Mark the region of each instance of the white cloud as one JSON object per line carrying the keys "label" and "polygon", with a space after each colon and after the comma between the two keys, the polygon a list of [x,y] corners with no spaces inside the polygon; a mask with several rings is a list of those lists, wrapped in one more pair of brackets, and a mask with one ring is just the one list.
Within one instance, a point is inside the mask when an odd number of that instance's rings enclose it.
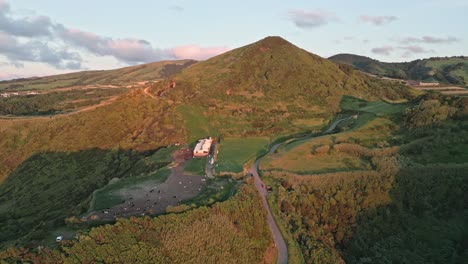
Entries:
{"label": "white cloud", "polygon": [[326,11],[317,9],[318,10],[291,10],[288,12],[289,18],[297,27],[302,28],[313,28],[325,25],[331,22],[335,22],[339,20],[335,15]]}
{"label": "white cloud", "polygon": [[359,17],[359,21],[363,22],[364,23],[370,23],[374,25],[379,26],[387,24],[397,20],[398,18],[395,16],[377,16],[363,15]]}

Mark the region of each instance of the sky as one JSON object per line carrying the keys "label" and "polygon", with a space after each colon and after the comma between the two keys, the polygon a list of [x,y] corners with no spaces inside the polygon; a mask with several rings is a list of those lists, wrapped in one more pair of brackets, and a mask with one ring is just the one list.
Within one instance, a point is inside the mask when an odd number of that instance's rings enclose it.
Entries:
{"label": "sky", "polygon": [[84,0],[76,1],[42,0],[0,0],[0,80],[56,74],[77,71],[110,69],[162,60],[185,59],[204,60],[227,51],[259,40],[268,36],[279,36],[308,51],[325,58],[340,53],[349,53],[362,55],[388,62],[409,61],[421,58],[468,55],[468,0],[395,0],[391,1],[369,0],[340,1],[336,0],[321,1],[307,0],[239,0],[235,1],[205,0],[168,0],[164,1],[136,0]]}

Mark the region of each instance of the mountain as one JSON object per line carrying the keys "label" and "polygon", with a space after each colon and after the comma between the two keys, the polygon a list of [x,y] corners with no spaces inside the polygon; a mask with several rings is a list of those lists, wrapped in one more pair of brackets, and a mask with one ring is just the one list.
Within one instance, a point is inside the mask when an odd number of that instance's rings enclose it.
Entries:
{"label": "mountain", "polygon": [[[136,90],[121,96],[111,103],[93,110],[72,115],[51,117],[39,119],[4,120],[0,130],[0,181],[26,158],[34,153],[44,151],[77,151],[93,148],[113,149],[119,148],[145,150],[183,141],[190,143],[201,137],[209,135],[238,136],[267,136],[271,138],[303,131],[304,127],[297,124],[316,119],[319,125],[330,119],[339,109],[339,103],[343,95],[350,95],[367,100],[411,98],[412,91],[405,86],[370,77],[348,66],[336,64],[299,48],[279,37],[268,37],[259,41],[196,64],[171,77],[177,84],[172,89],[169,80],[156,83],[150,91]],[[81,79],[83,83],[117,82],[102,76],[114,76],[119,79],[118,72],[145,72],[147,68],[168,64],[164,62],[107,72],[102,72],[101,78]],[[46,77],[43,82],[50,81],[57,85],[56,81],[65,75]],[[157,74],[151,76],[160,76],[160,67],[156,67]],[[194,61],[184,61],[185,65]]]}
{"label": "mountain", "polygon": [[[153,84],[130,89],[107,103],[87,111],[41,117],[0,119],[0,202],[0,223],[4,240],[8,240],[8,245],[43,238],[47,232],[63,225],[63,219],[70,216],[83,214],[92,200],[93,192],[104,187],[111,178],[137,177],[144,173],[154,173],[156,169],[146,166],[152,159],[155,150],[177,143],[191,144],[201,137],[214,136],[237,144],[223,146],[235,156],[227,162],[233,162],[245,151],[239,151],[239,145],[249,142],[259,142],[260,147],[248,146],[251,155],[235,164],[239,171],[225,170],[228,175],[241,174],[244,165],[264,148],[266,144],[279,138],[306,131],[318,131],[340,111],[340,102],[345,95],[372,101],[409,99],[413,97],[412,89],[400,84],[371,77],[356,70],[349,66],[337,64],[301,49],[279,37],[268,37],[257,42],[192,65],[166,79]],[[116,83],[112,78],[122,78],[122,83],[161,76],[159,67],[144,77],[121,77],[117,71],[104,77],[77,79],[68,84],[75,85],[79,79],[81,84]],[[46,89],[59,86],[54,78],[63,79],[51,76],[43,80]],[[136,68],[145,73],[148,66],[143,65]],[[21,202],[21,207],[10,201],[14,198]],[[53,212],[40,214],[40,207],[45,212],[53,208]],[[250,222],[242,222],[241,226],[249,226]],[[212,200],[209,191],[207,200]]]}
{"label": "mountain", "polygon": [[383,62],[363,56],[348,54],[340,54],[330,57],[329,59],[335,62],[353,66],[357,69],[375,75],[408,80],[420,80],[426,82],[438,82],[446,84],[451,84],[455,85],[468,86],[468,58],[463,56],[457,57],[451,57],[431,58],[399,63],[389,63]]}
{"label": "mountain", "polygon": [[170,84],[162,82],[155,85],[151,91],[155,94],[162,95],[186,108],[190,108],[192,113],[200,110],[210,121],[210,125],[225,135],[271,135],[297,130],[292,120],[317,118],[328,119],[339,109],[339,103],[343,95],[350,95],[367,100],[388,99],[393,100],[411,97],[411,91],[403,85],[391,83],[368,76],[348,66],[337,64],[301,49],[279,37],[268,37],[255,43],[236,49],[190,67],[173,77],[177,84],[176,88],[170,90]]}
{"label": "mountain", "polygon": [[[268,226],[267,213],[258,194],[265,190],[244,173],[258,156],[262,181],[269,186],[268,204],[286,242],[289,263],[372,263],[380,261],[414,263],[467,263],[466,244],[468,216],[468,178],[466,174],[468,167],[468,98],[429,93],[418,95],[410,87],[370,76],[348,65],[334,63],[299,48],[279,37],[268,37],[257,42],[192,65],[165,79],[136,86],[121,86],[119,94],[87,111],[77,111],[45,116],[11,117],[0,119],[0,259],[10,262],[54,263],[73,262],[212,263],[272,263],[278,254]],[[190,159],[190,148],[200,137],[213,136],[221,140],[217,150],[215,179],[204,179],[206,159]],[[152,207],[169,197],[175,205],[166,207],[156,216]],[[108,96],[81,87],[75,92],[98,97]],[[186,199],[179,195],[193,187],[197,188],[196,196]],[[135,205],[138,214],[134,217],[114,219],[129,211]],[[91,80],[84,78],[83,83],[110,82],[106,78]],[[266,154],[268,146],[283,142],[274,152]],[[17,104],[25,103],[30,96],[17,96]],[[181,180],[168,179],[181,171]],[[332,133],[321,133],[325,127],[333,127]],[[115,205],[124,206],[122,212],[114,211]],[[59,86],[45,83],[44,89]],[[59,234],[64,240],[55,242]]]}
{"label": "mountain", "polygon": [[113,70],[87,71],[65,74],[43,77],[37,77],[4,81],[0,81],[0,91],[35,90],[45,90],[64,87],[90,85],[125,85],[137,82],[162,79],[179,72],[183,69],[197,62],[193,60],[176,60],[174,61],[163,61],[127,67]]}

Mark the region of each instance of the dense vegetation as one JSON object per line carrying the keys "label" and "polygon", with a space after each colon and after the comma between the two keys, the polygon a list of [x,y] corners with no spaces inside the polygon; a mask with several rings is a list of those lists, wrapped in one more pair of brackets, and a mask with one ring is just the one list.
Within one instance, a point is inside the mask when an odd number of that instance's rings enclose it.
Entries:
{"label": "dense vegetation", "polygon": [[40,153],[33,156],[16,169],[0,187],[0,248],[13,243],[23,244],[30,241],[35,241],[43,239],[49,231],[64,224],[64,219],[72,215],[79,215],[88,209],[91,196],[94,190],[101,188],[114,178],[122,178],[134,176],[150,172],[169,163],[152,162],[151,153],[142,153],[118,150],[110,151],[96,149],[70,153]]}
{"label": "dense vegetation", "polygon": [[173,111],[168,111],[168,104],[161,101],[156,102],[150,98],[143,96],[139,91],[118,99],[111,104],[97,108],[92,111],[82,112],[74,115],[46,118],[10,120],[0,120],[0,183],[4,180],[8,174],[31,155],[38,152],[74,152],[93,148],[110,149],[120,148],[127,149],[148,150],[168,145],[175,142],[184,142],[185,132],[183,128],[183,122],[175,116]]}
{"label": "dense vegetation", "polygon": [[[386,98],[391,99],[412,98],[412,91],[401,85],[374,79],[362,74],[348,66],[341,66],[300,49],[279,37],[270,37],[253,44],[237,49],[203,62],[192,65],[174,77],[178,86],[170,88],[168,80],[156,84],[152,91],[157,98],[152,98],[139,91],[134,91],[110,104],[94,110],[60,118],[25,120],[0,120],[0,182],[17,166],[32,154],[41,151],[75,151],[97,147],[106,149],[120,147],[124,148],[149,149],[177,142],[192,142],[201,136],[220,135],[225,137],[266,136],[273,138],[286,134],[303,131],[305,126],[314,127],[319,126],[339,109],[339,102],[342,94],[349,94],[368,99]],[[320,98],[328,98],[324,103]]]}
{"label": "dense vegetation", "polygon": [[58,88],[74,86],[95,85],[116,85],[120,86],[142,81],[151,81],[166,78],[197,62],[192,60],[180,60],[178,61],[164,61],[128,67],[114,70],[100,71],[88,71],[73,73],[43,77],[39,77],[6,81],[0,82],[0,91],[40,90],[48,90]]}
{"label": "dense vegetation", "polygon": [[141,218],[119,219],[116,224],[103,226],[93,229],[88,233],[81,235],[78,240],[62,243],[59,250],[44,249],[38,253],[23,249],[10,249],[0,253],[0,258],[12,263],[17,260],[30,261],[38,263],[57,263],[61,262],[72,263],[261,263],[264,259],[265,252],[271,244],[271,238],[266,221],[266,213],[262,209],[260,200],[252,184],[245,184],[232,199],[215,205],[211,208],[203,207],[179,214],[171,214],[153,218]]}
{"label": "dense vegetation", "polygon": [[[416,262],[430,261],[428,251],[443,257],[450,253],[454,261],[463,260],[463,240],[442,228],[448,223],[462,234],[465,230],[466,214],[454,215],[455,210],[466,213],[466,203],[461,196],[466,191],[466,157],[467,101],[430,94],[404,104],[389,103],[414,99],[413,91],[402,85],[372,78],[344,65],[338,65],[302,50],[280,38],[271,37],[189,67],[173,78],[177,84],[174,88],[169,79],[152,86],[153,98],[138,89],[110,104],[91,111],[68,116],[22,120],[0,120],[0,193],[0,209],[13,212],[13,216],[1,214],[2,232],[10,242],[23,235],[22,242],[40,238],[48,227],[53,227],[66,217],[82,210],[92,191],[102,187],[116,175],[124,177],[141,173],[132,171],[147,168],[136,153],[128,150],[148,150],[178,142],[192,143],[198,138],[213,135],[222,137],[219,171],[240,172],[244,163],[263,150],[267,143],[275,139],[307,130],[318,130],[340,110],[342,115],[359,115],[339,125],[343,133],[313,139],[295,140],[280,149],[276,160],[270,160],[268,165],[262,164],[264,175],[274,189],[270,199],[281,221],[307,263],[335,263],[345,260],[353,263],[378,262],[381,251],[391,260],[397,256]],[[133,218],[97,228],[75,240],[63,243],[58,250],[45,249],[39,252],[16,248],[0,253],[0,257],[12,262],[18,259],[41,262],[179,262],[190,263],[223,262],[250,263],[261,262],[271,239],[261,204],[252,185],[244,185],[232,199],[219,203],[234,193],[238,183],[223,179],[218,189],[206,189],[201,195],[175,209],[179,213],[152,218]],[[453,210],[442,210],[445,200],[427,197],[434,190],[444,196],[445,186],[457,187],[449,199],[461,198]],[[440,233],[440,237],[448,241],[442,249],[432,246],[433,237],[425,237],[432,224]],[[43,79],[37,90],[73,84],[78,80],[62,81]],[[403,246],[390,253],[385,247],[395,241],[403,241],[416,252],[413,258]],[[108,188],[102,189],[104,198],[96,207],[101,208],[113,202]],[[205,160],[201,159],[188,164],[186,171],[199,171]],[[128,157],[128,162],[114,168],[113,157]],[[441,181],[439,172],[443,167],[449,175]],[[415,228],[420,236],[413,236],[407,231]],[[426,217],[421,222],[415,221],[415,215]],[[420,167],[422,176],[412,176]],[[15,228],[15,223],[25,227],[23,231]],[[400,229],[393,226],[398,220],[402,223]],[[7,89],[27,89],[26,85]],[[214,190],[223,189],[212,199]],[[423,241],[416,246],[413,237]],[[44,214],[44,220],[38,217],[39,211]],[[63,197],[66,190],[71,193],[69,197]],[[392,219],[383,225],[381,219]],[[58,198],[45,201],[45,197]],[[13,204],[22,204],[14,209]]]}
{"label": "dense vegetation", "polygon": [[456,85],[468,86],[468,57],[456,57],[432,58],[400,63],[387,63],[372,59],[367,57],[350,54],[339,54],[328,58],[331,60],[336,62],[354,66],[355,68],[374,75],[409,80],[420,80],[428,82],[437,82]]}
{"label": "dense vegetation", "polygon": [[[466,99],[442,96],[437,94],[427,94],[398,111],[389,111],[389,107],[381,105],[370,108],[368,103],[357,100],[350,102],[348,97],[343,105],[356,111],[382,109],[378,117],[368,118],[368,124],[357,127],[358,119],[348,132],[314,139],[280,149],[276,159],[266,161],[262,168],[271,181],[279,183],[271,202],[278,208],[281,221],[301,250],[304,260],[308,263],[387,263],[465,263],[468,259],[467,245],[468,229],[468,200],[465,194],[468,190],[467,137],[467,108]],[[309,153],[303,153],[302,160],[314,168],[314,161],[327,156],[337,160],[344,154],[369,162],[372,169],[334,172],[317,172],[297,174],[292,168],[296,153],[302,153],[308,149]],[[421,123],[416,122],[422,114],[433,117]],[[284,170],[272,170],[278,163],[281,159]],[[450,114],[445,115],[447,106],[451,109]],[[433,107],[421,107],[429,104]],[[404,118],[399,117],[403,112]]]}
{"label": "dense vegetation", "polygon": [[118,89],[92,89],[82,90],[60,91],[55,91],[36,95],[14,96],[6,98],[0,98],[0,115],[49,115],[62,113],[75,110],[79,108],[97,104],[104,100],[123,93],[129,90],[124,88]]}
{"label": "dense vegetation", "polygon": [[279,37],[269,37],[255,43],[236,49],[190,67],[173,77],[177,84],[176,88],[170,88],[170,82],[161,82],[153,86],[152,92],[183,106],[181,115],[185,116],[189,113],[200,113],[209,121],[209,125],[202,122],[198,123],[198,131],[210,131],[214,129],[219,135],[236,137],[265,136],[274,137],[279,135],[303,131],[305,121],[313,120],[312,126],[320,126],[324,119],[329,119],[338,110],[341,97],[346,94],[366,99],[373,99],[385,98],[394,100],[413,97],[410,89],[402,85],[372,78],[353,69],[349,66],[336,64],[299,48]]}

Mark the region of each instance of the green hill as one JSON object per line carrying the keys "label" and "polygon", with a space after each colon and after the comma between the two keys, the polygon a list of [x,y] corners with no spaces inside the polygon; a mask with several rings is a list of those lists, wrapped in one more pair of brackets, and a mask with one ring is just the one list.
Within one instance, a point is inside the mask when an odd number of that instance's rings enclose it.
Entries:
{"label": "green hill", "polygon": [[[177,84],[175,88],[170,88],[169,81],[163,81],[155,84],[151,91],[154,98],[141,91],[134,91],[121,96],[111,103],[93,110],[69,116],[26,120],[1,120],[0,133],[0,182],[17,166],[32,154],[42,151],[77,151],[93,148],[151,149],[179,141],[184,138],[189,143],[202,136],[210,135],[235,136],[267,136],[271,138],[303,131],[304,127],[296,121],[321,120],[320,123],[330,119],[339,109],[339,102],[344,94],[367,100],[388,99],[394,100],[411,97],[411,90],[404,86],[370,77],[347,66],[336,64],[299,48],[279,37],[269,37],[255,43],[234,50],[205,61],[192,65],[173,77]],[[92,83],[92,79],[85,82]]]}
{"label": "green hill", "polygon": [[389,63],[383,62],[362,56],[350,54],[339,54],[328,58],[334,62],[351,65],[357,69],[375,75],[408,80],[419,80],[427,82],[440,82],[440,83],[457,85],[468,86],[468,57],[451,57],[431,58],[400,63]]}
{"label": "green hill", "polygon": [[0,91],[40,90],[46,90],[65,87],[91,85],[116,85],[120,86],[142,81],[147,81],[166,78],[171,75],[179,72],[183,69],[197,62],[193,60],[178,60],[176,61],[163,61],[133,66],[112,70],[87,71],[65,74],[43,77],[38,77],[5,81],[0,82]]}
{"label": "green hill", "polygon": [[381,98],[394,100],[411,97],[411,91],[402,85],[383,81],[373,78],[354,70],[350,66],[339,65],[299,48],[279,37],[268,37],[255,43],[236,49],[190,67],[173,77],[177,84],[176,88],[170,90],[168,83],[157,83],[152,91],[188,108],[192,108],[194,112],[202,112],[210,121],[210,126],[223,135],[273,135],[300,130],[293,120],[328,119],[339,109],[339,101],[343,95],[350,95],[369,100],[375,100]]}
{"label": "green hill", "polygon": [[[309,123],[309,129],[319,129],[339,111],[342,97],[348,95],[371,101],[382,99],[395,100],[408,99],[413,96],[412,90],[402,85],[370,77],[345,65],[340,65],[305,51],[278,37],[269,37],[259,41],[196,64],[171,77],[176,83],[166,80],[154,84],[149,91],[137,88],[121,95],[110,103],[92,110],[69,115],[62,115],[23,119],[0,120],[0,181],[5,192],[0,194],[0,198],[21,197],[25,200],[33,199],[31,195],[24,195],[28,190],[25,172],[36,177],[35,182],[46,189],[56,184],[56,175],[80,182],[80,174],[86,181],[81,191],[75,190],[76,201],[43,204],[44,208],[57,207],[54,215],[46,214],[39,217],[26,216],[23,222],[32,227],[35,222],[51,224],[50,230],[64,223],[59,220],[70,216],[62,212],[72,212],[79,214],[80,204],[85,204],[92,189],[101,187],[111,175],[99,173],[103,168],[112,167],[112,160],[91,159],[89,150],[96,149],[112,153],[125,150],[140,151],[152,150],[178,142],[191,143],[203,136],[219,136],[235,147],[242,144],[235,142],[254,142],[249,145],[249,154],[262,150],[266,144],[280,137],[304,131]],[[231,160],[238,172],[249,158],[250,154]],[[15,217],[20,218],[35,210],[26,208],[35,204],[26,203]],[[65,197],[69,189],[61,184],[54,197]],[[83,83],[105,83],[105,78],[83,79]],[[0,217],[12,227],[15,221],[9,222],[8,209]],[[85,166],[79,163],[95,161],[96,167]],[[249,226],[249,221],[236,224]],[[150,78],[136,77],[132,81]],[[225,153],[235,153],[232,148]],[[72,154],[83,153],[84,157]],[[12,234],[17,231],[5,230]],[[62,164],[61,160],[70,160]],[[49,77],[44,82],[55,78]],[[56,83],[47,87],[55,87]]]}

